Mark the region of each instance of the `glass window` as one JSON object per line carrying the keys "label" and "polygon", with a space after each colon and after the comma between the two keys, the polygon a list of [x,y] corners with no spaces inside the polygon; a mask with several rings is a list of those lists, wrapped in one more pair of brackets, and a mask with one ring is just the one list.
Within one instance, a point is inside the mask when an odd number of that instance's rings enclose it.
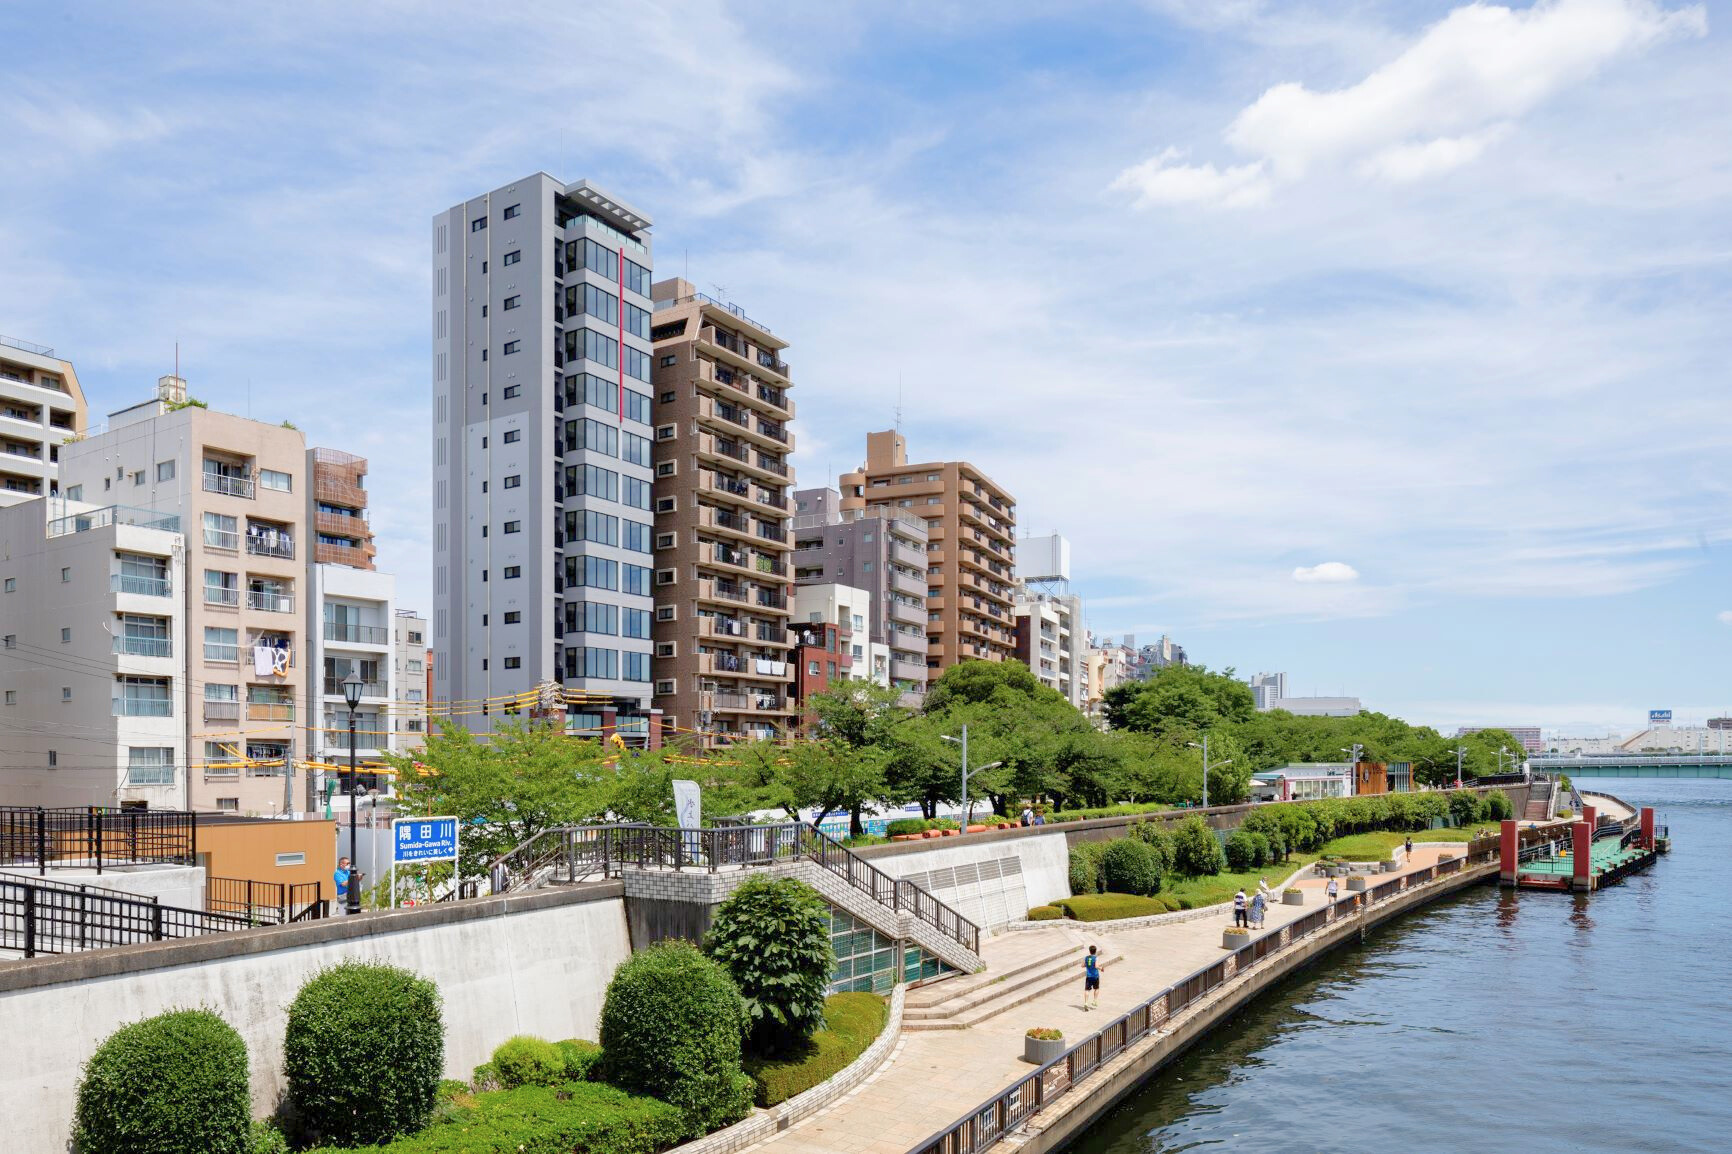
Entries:
{"label": "glass window", "polygon": [[566,466],[566,483],[570,496],[585,496],[612,501],[618,499],[619,489],[619,473],[594,465]]}
{"label": "glass window", "polygon": [[168,461],[158,462],[156,466],[156,478],[159,483],[174,479],[176,472],[176,463],[173,459]]}
{"label": "glass window", "polygon": [[649,481],[627,476],[622,480],[620,500],[625,505],[646,510],[651,507],[651,487]]}
{"label": "glass window", "polygon": [[117,696],[114,703],[116,716],[144,716],[167,717],[172,716],[172,705],[169,679],[126,676],[117,679]]}
{"label": "glass window", "polygon": [[626,405],[625,416],[629,419],[647,424],[651,423],[651,397],[628,389],[624,393]]}
{"label": "glass window", "polygon": [[651,379],[650,354],[628,346],[623,346],[623,368],[626,375],[648,383]]}
{"label": "glass window", "polygon": [[622,430],[619,433],[619,456],[628,462],[647,467],[651,462],[651,440]]}
{"label": "glass window", "polygon": [[520,487],[521,483],[521,475],[510,475],[503,478],[503,488],[510,489]]}
{"label": "glass window", "polygon": [[628,550],[647,553],[652,551],[652,526],[625,519],[623,523],[623,534],[619,543]]}
{"label": "glass window", "polygon": [[510,310],[519,307],[521,303],[521,296],[515,295],[504,299],[502,306],[502,310]]}
{"label": "glass window", "polygon": [[518,443],[521,439],[521,430],[514,429],[505,431],[503,437],[504,443]]}
{"label": "glass window", "polygon": [[269,469],[259,469],[259,487],[285,492],[292,492],[292,474],[288,472]]}
{"label": "glass window", "polygon": [[641,609],[622,608],[620,621],[622,636],[646,639],[651,636],[650,611]]}
{"label": "glass window", "polygon": [[521,204],[514,204],[504,209],[502,218],[507,220],[515,218],[519,216],[521,212]]}
{"label": "glass window", "polygon": [[129,747],[127,785],[172,785],[174,780],[173,748],[169,747]]}
{"label": "glass window", "polygon": [[607,603],[591,602],[575,602],[567,604],[566,615],[566,628],[572,631],[598,633],[613,635],[618,634],[618,607]]}
{"label": "glass window", "polygon": [[238,550],[239,546],[238,521],[236,517],[207,511],[203,515],[203,537],[205,546],[225,550]]}
{"label": "glass window", "polygon": [[593,510],[570,510],[565,513],[567,542],[589,541],[602,544],[615,545],[619,543],[619,521],[617,517]]}
{"label": "glass window", "polygon": [[510,266],[519,263],[521,259],[521,250],[515,250],[504,254],[501,260],[502,266]]}
{"label": "glass window", "polygon": [[567,650],[568,667],[575,666],[569,676],[614,679],[618,678],[618,650],[605,648],[584,647]]}
{"label": "glass window", "polygon": [[567,423],[567,448],[580,448],[617,457],[619,432],[615,426],[586,418]]}
{"label": "glass window", "polygon": [[651,591],[651,569],[625,563],[622,567],[622,583],[621,588],[623,592],[647,596]]}
{"label": "glass window", "polygon": [[623,326],[626,331],[646,340],[650,339],[650,321],[651,315],[649,311],[627,302],[624,306]]}
{"label": "glass window", "polygon": [[503,572],[504,579],[516,579],[521,577],[521,566],[505,566]]}
{"label": "glass window", "polygon": [[651,277],[650,270],[639,265],[625,257],[623,280],[627,289],[644,297],[649,297],[651,289]]}
{"label": "glass window", "polygon": [[619,566],[617,562],[604,558],[588,556],[566,558],[565,585],[575,587],[585,587],[615,590],[619,588]]}
{"label": "glass window", "polygon": [[518,533],[521,529],[521,521],[506,521],[503,526],[503,532],[509,534]]}
{"label": "glass window", "polygon": [[622,680],[646,682],[650,680],[650,654],[642,652],[624,651],[621,655],[621,676]]}
{"label": "glass window", "polygon": [[502,351],[503,355],[511,355],[520,351],[521,345],[521,341],[505,342]]}

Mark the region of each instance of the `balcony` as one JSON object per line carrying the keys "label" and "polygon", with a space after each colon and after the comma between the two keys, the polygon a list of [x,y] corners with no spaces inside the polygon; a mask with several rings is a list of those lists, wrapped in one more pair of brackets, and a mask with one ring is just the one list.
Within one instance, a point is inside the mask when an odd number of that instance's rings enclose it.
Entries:
{"label": "balcony", "polygon": [[172,593],[171,582],[166,578],[158,578],[114,573],[111,577],[111,592],[154,597],[170,597]]}
{"label": "balcony", "polygon": [[730,638],[743,639],[746,633],[745,625],[740,620],[713,616],[699,618],[698,637],[703,638]]}
{"label": "balcony", "polygon": [[251,720],[274,721],[294,721],[294,706],[292,702],[265,702],[249,700],[246,704],[246,719]]}
{"label": "balcony", "polygon": [[718,532],[732,534],[749,539],[754,537],[751,520],[744,514],[710,506],[699,506],[699,526]]}
{"label": "balcony", "polygon": [[890,559],[924,571],[928,564],[928,555],[926,550],[914,547],[892,538]]}
{"label": "balcony", "polygon": [[314,490],[316,498],[329,504],[350,508],[363,509],[368,506],[368,495],[366,490],[358,485],[327,473],[315,475]]}
{"label": "balcony", "polygon": [[328,621],[324,625],[324,640],[331,641],[382,646],[390,644],[390,630],[386,627],[362,625]]}
{"label": "balcony", "polygon": [[928,583],[924,577],[912,577],[898,570],[893,570],[891,574],[891,588],[897,591],[914,596],[925,596],[928,588]]}
{"label": "balcony", "polygon": [[207,585],[204,589],[204,601],[206,605],[238,608],[240,597],[240,591],[236,588],[211,586]]}
{"label": "balcony", "polygon": [[342,537],[369,537],[371,533],[369,520],[362,516],[350,516],[330,513],[321,510],[315,513],[314,521],[316,532]]}
{"label": "balcony", "polygon": [[788,699],[780,695],[771,693],[738,693],[716,692],[706,696],[708,709],[719,712],[767,713],[787,713],[792,711]]}
{"label": "balcony", "polygon": [[294,612],[294,599],[291,595],[266,591],[248,590],[246,604],[249,609],[269,612],[290,613]]}
{"label": "balcony", "polygon": [[270,531],[264,532],[249,530],[247,534],[246,551],[251,555],[292,560],[295,555],[293,538],[287,533]]}
{"label": "balcony", "polygon": [[928,670],[925,664],[900,660],[893,658],[890,664],[890,674],[893,679],[924,683],[928,677]]}
{"label": "balcony", "polygon": [[115,635],[112,640],[112,651],[116,654],[137,656],[166,658],[172,656],[172,639],[165,637]]}
{"label": "balcony", "polygon": [[317,564],[335,564],[358,569],[372,569],[374,556],[370,539],[365,547],[358,547],[343,545],[334,545],[324,541],[316,541],[314,559]]}
{"label": "balcony", "polygon": [[752,596],[744,587],[731,583],[699,579],[699,600],[720,600],[742,604],[749,604]]}
{"label": "balcony", "polygon": [[255,499],[255,481],[250,475],[242,474],[237,475],[207,471],[203,473],[202,486],[204,491],[248,499]]}
{"label": "balcony", "polygon": [[[371,680],[361,682],[361,697],[366,698],[389,698],[389,691],[387,683],[383,681]],[[328,696],[336,696],[340,697],[344,695],[343,678],[327,677],[323,678],[323,693]]]}
{"label": "balcony", "polygon": [[142,698],[115,698],[113,702],[113,716],[140,717],[172,717],[172,701],[168,699]]}
{"label": "balcony", "polygon": [[922,607],[913,606],[901,601],[891,600],[889,604],[889,616],[894,620],[909,624],[924,626],[927,621],[927,610]]}
{"label": "balcony", "polygon": [[240,545],[240,535],[237,531],[216,529],[208,526],[203,529],[203,541],[206,548],[233,553],[237,553]]}
{"label": "balcony", "polygon": [[217,701],[205,700],[203,704],[203,720],[207,722],[235,722],[239,720],[240,705],[238,701]]}

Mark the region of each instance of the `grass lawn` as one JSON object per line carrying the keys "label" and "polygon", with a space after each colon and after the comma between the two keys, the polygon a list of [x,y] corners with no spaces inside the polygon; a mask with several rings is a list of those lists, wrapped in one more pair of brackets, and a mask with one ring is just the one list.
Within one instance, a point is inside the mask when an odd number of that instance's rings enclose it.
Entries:
{"label": "grass lawn", "polygon": [[1260,879],[1267,879],[1272,890],[1278,889],[1293,872],[1314,863],[1321,855],[1317,853],[1294,853],[1285,861],[1272,864],[1259,869],[1240,873],[1224,872],[1220,874],[1187,879],[1168,875],[1164,881],[1161,893],[1189,901],[1193,908],[1229,901],[1238,889],[1244,888],[1248,894],[1254,894]]}
{"label": "grass lawn", "polygon": [[1388,852],[1402,845],[1409,836],[1418,844],[1424,842],[1454,842],[1463,843],[1471,841],[1476,830],[1496,827],[1483,822],[1468,827],[1435,829],[1414,833],[1405,833],[1394,831],[1375,831],[1343,836],[1332,840],[1324,845],[1322,852],[1357,861],[1382,860]]}

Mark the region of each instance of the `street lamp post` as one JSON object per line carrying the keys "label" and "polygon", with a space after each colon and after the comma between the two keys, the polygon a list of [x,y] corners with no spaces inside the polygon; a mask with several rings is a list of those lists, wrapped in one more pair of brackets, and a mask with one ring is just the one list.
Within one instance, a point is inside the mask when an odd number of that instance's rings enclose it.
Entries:
{"label": "street lamp post", "polygon": [[1350,786],[1350,795],[1357,795],[1357,787],[1358,775],[1357,766],[1364,748],[1362,743],[1355,742],[1350,748],[1343,748],[1339,751],[1350,754],[1350,768],[1349,772]]}
{"label": "street lamp post", "polygon": [[[1202,749],[1202,757],[1203,781],[1202,788],[1202,807],[1207,808],[1209,804],[1208,799],[1208,775],[1211,768],[1208,751],[1208,733],[1203,733],[1201,744],[1194,742],[1186,743],[1189,747]],[[1232,759],[1226,759],[1219,763],[1215,763],[1214,768],[1220,768],[1230,764]]]}
{"label": "street lamp post", "polygon": [[356,731],[357,711],[362,691],[363,683],[356,673],[352,671],[341,683],[349,717],[350,872],[347,886],[346,912],[351,915],[359,913],[361,908],[358,878],[359,878],[357,845],[358,839],[356,817],[360,792],[356,758]]}
{"label": "street lamp post", "polygon": [[[961,800],[963,815],[959,834],[967,834],[969,822],[968,785],[969,770],[968,757],[968,726],[964,724],[960,738],[941,734],[942,739],[954,743],[961,744]],[[996,761],[977,768],[980,772],[1002,766],[1002,761]]]}

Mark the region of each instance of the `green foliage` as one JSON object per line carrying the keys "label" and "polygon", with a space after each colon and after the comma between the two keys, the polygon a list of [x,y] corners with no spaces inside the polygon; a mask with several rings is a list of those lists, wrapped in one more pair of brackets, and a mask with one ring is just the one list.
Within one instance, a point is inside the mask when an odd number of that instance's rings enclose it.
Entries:
{"label": "green foliage", "polygon": [[1161,823],[1150,821],[1133,823],[1129,828],[1129,835],[1144,843],[1155,857],[1159,870],[1163,875],[1172,869],[1173,857],[1173,841]]}
{"label": "green foliage", "polygon": [[1054,905],[1042,905],[1032,907],[1027,911],[1027,916],[1030,921],[1037,921],[1058,920],[1063,918],[1064,914],[1060,908]]}
{"label": "green foliage", "polygon": [[906,818],[889,821],[884,828],[887,836],[896,836],[923,833],[928,827],[928,820],[917,818]]}
{"label": "green foliage", "polygon": [[345,1151],[321,1149],[320,1154],[570,1154],[655,1154],[676,1144],[688,1134],[687,1120],[677,1108],[650,1097],[636,1096],[614,1087],[595,1083],[570,1083],[557,1087],[529,1086],[479,1095],[471,1105],[455,1105],[443,1111],[439,1119],[418,1133],[383,1146],[364,1146]]}
{"label": "green foliage", "polygon": [[1468,790],[1452,791],[1447,799],[1451,821],[1458,826],[1466,826],[1483,819],[1485,815],[1485,804],[1477,794]]}
{"label": "green foliage", "polygon": [[1121,838],[1108,843],[1101,857],[1101,871],[1106,890],[1113,893],[1147,896],[1160,891],[1162,876],[1162,865],[1159,854],[1140,838]]}
{"label": "green foliage", "polygon": [[322,971],[304,984],[289,1009],[284,1042],[285,1072],[292,1111],[307,1138],[326,1143],[380,1143],[421,1128],[431,1115],[443,1067],[444,1039],[441,999],[434,984],[406,970],[383,964],[345,961]]}
{"label": "green foliage", "polygon": [[1103,894],[1072,896],[1052,903],[1063,911],[1067,917],[1086,922],[1112,920],[1163,913],[1168,908],[1160,897],[1107,893]]}
{"label": "green foliage", "polygon": [[1172,830],[1173,850],[1173,872],[1188,877],[1219,874],[1225,865],[1224,853],[1213,832],[1200,815],[1192,815]]}
{"label": "green foliage", "polygon": [[1073,895],[1100,893],[1104,884],[1101,861],[1106,842],[1083,842],[1071,847],[1069,851],[1069,865],[1068,869],[1070,889]]}
{"label": "green foliage", "polygon": [[291,1148],[287,1138],[271,1121],[253,1121],[250,1128],[247,1154],[290,1154]]}
{"label": "green foliage", "polygon": [[587,1040],[572,1039],[553,1043],[564,1064],[565,1079],[569,1081],[589,1081],[600,1073],[603,1055],[600,1045]]}
{"label": "green foliage", "polygon": [[[74,1132],[77,1149],[84,1154],[247,1154],[251,1141],[247,1051],[241,1035],[214,1013],[206,1010],[174,1010],[122,1027],[109,1036],[86,1063],[76,1099]],[[17,1036],[15,1045],[28,1041]]]}
{"label": "green foliage", "polygon": [[834,963],[829,908],[817,891],[794,879],[753,877],[737,888],[717,909],[704,945],[708,953],[725,967],[744,1001],[749,1033],[748,1050],[755,1055],[786,1054],[814,1033],[825,1021],[825,992]]}
{"label": "green foliage", "polygon": [[1272,860],[1269,841],[1265,834],[1241,827],[1233,832],[1226,840],[1224,851],[1227,868],[1236,873],[1257,869]]}
{"label": "green foliage", "polygon": [[471,1085],[475,1092],[493,1091],[501,1089],[499,1073],[490,1061],[472,1068]]}
{"label": "green foliage", "polygon": [[752,1083],[741,1071],[741,1044],[746,1022],[740,993],[723,966],[684,941],[665,941],[637,953],[618,967],[606,993],[601,1020],[601,1042],[607,1079],[624,1089],[657,1097],[681,1109],[690,1135],[703,1134],[742,1118],[751,1105]]}
{"label": "green foliage", "polygon": [[1506,820],[1512,817],[1514,812],[1512,803],[1507,794],[1501,789],[1493,789],[1486,794],[1484,799],[1486,806],[1485,819],[1499,821]]}
{"label": "green foliage", "polygon": [[929,685],[922,706],[927,714],[938,714],[954,706],[964,704],[983,704],[994,700],[1002,690],[1023,698],[1025,703],[1040,698],[1043,692],[1056,693],[1040,684],[1027,665],[1019,661],[996,662],[974,659],[968,659],[951,666]]}
{"label": "green foliage", "polygon": [[493,1052],[491,1062],[501,1088],[512,1089],[525,1085],[554,1086],[566,1080],[564,1059],[552,1043],[530,1035],[517,1035],[500,1044]]}
{"label": "green foliage", "polygon": [[859,1057],[880,1034],[888,1020],[888,1005],[880,996],[862,992],[833,994],[824,1001],[824,1025],[793,1055],[780,1059],[753,1059],[744,1066],[755,1087],[754,1099],[759,1106],[774,1106],[829,1079]]}
{"label": "green foliage", "polygon": [[1149,680],[1125,683],[1107,692],[1104,709],[1110,726],[1149,733],[1158,737],[1178,733],[1188,735],[1216,729],[1227,723],[1244,722],[1256,713],[1250,688],[1229,670],[1217,674],[1200,665],[1162,667]]}
{"label": "green foliage", "polygon": [[436,1102],[441,1104],[450,1102],[460,1097],[469,1095],[472,1091],[472,1085],[457,1079],[442,1079],[437,1086],[435,1094]]}
{"label": "green foliage", "polygon": [[1127,803],[1117,805],[1078,809],[1068,809],[1055,811],[1047,815],[1048,824],[1063,822],[1138,815],[1172,809],[1167,803]]}

